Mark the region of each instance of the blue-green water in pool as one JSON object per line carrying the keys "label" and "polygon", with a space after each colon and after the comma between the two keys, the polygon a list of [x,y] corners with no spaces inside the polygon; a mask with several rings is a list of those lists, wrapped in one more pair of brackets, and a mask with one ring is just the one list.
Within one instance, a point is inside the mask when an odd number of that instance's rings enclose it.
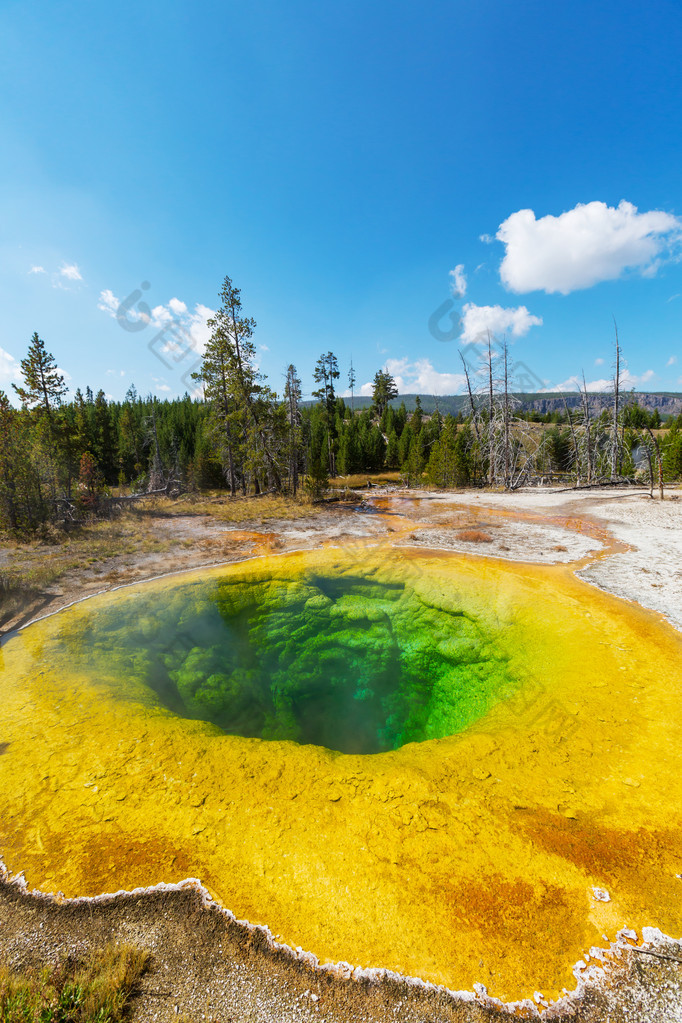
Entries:
{"label": "blue-green water in pool", "polygon": [[71,643],[71,655],[111,686],[123,675],[141,680],[167,708],[182,716],[210,721],[229,734],[316,744],[347,753],[375,753],[400,747],[407,742],[438,738],[460,731],[487,711],[490,706],[516,687],[497,637],[483,621],[444,599],[441,607],[427,602],[410,585],[357,575],[308,574],[300,578],[241,580],[230,576],[219,582],[180,584],[160,600],[152,590],[137,589],[127,601],[94,611]]}

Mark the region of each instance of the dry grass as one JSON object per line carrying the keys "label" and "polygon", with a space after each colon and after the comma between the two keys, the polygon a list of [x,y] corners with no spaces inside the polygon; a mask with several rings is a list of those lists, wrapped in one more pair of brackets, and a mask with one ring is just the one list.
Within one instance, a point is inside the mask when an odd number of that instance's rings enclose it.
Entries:
{"label": "dry grass", "polygon": [[36,541],[24,542],[5,540],[0,546],[0,605],[5,616],[22,607],[26,601],[43,592],[65,575],[76,570],[105,564],[121,554],[160,553],[169,549],[171,541],[155,535],[153,523],[133,512],[128,511],[112,520],[96,521],[66,532],[52,528],[47,530]]}
{"label": "dry grass", "polygon": [[125,1018],[131,997],[149,962],[149,953],[129,945],[110,944],[102,951],[89,957],[85,962],[75,963],[68,960],[57,968],[21,974],[12,974],[0,968],[0,1023],[117,1023]]}
{"label": "dry grass", "polygon": [[46,528],[34,539],[24,542],[10,538],[0,539],[0,623],[12,621],[14,616],[25,611],[34,601],[42,601],[52,586],[71,573],[86,572],[106,585],[114,585],[126,579],[130,563],[143,556],[164,555],[166,571],[174,568],[173,554],[194,545],[195,540],[175,536],[169,520],[190,516],[206,516],[215,522],[252,525],[270,520],[295,520],[315,515],[324,509],[324,505],[315,505],[303,497],[299,499],[271,495],[254,498],[230,498],[220,491],[179,499],[155,498],[132,504],[110,519],[94,520],[66,531],[51,526]]}
{"label": "dry grass", "polygon": [[490,534],[478,529],[463,529],[458,531],[456,535],[458,540],[474,543],[489,543],[493,542],[493,538]]}
{"label": "dry grass", "polygon": [[303,496],[295,498],[277,495],[268,495],[260,497],[237,497],[233,498],[215,493],[208,493],[195,496],[188,496],[181,499],[156,498],[145,503],[139,514],[152,517],[156,516],[207,515],[221,522],[241,523],[251,521],[265,521],[275,519],[298,519],[315,514],[320,508]]}
{"label": "dry grass", "polygon": [[0,553],[7,553],[0,574],[0,585],[4,585],[1,580],[18,573],[27,581],[33,581],[40,586],[51,581],[68,568],[104,561],[121,553],[151,552],[166,549],[167,544],[154,535],[153,526],[133,512],[127,512],[115,519],[96,521],[66,532],[52,529],[42,534],[39,539],[29,542],[6,540],[0,545]]}
{"label": "dry grass", "polygon": [[375,486],[400,485],[402,478],[400,472],[395,471],[379,474],[358,474],[336,477],[330,480],[330,486],[334,489],[342,489],[365,488],[369,482]]}

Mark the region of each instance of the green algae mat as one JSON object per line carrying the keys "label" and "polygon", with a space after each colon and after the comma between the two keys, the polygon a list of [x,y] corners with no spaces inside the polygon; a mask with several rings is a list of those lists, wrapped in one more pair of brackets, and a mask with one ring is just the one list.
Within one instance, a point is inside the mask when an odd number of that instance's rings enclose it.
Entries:
{"label": "green algae mat", "polygon": [[504,1001],[572,987],[572,964],[623,926],[655,926],[677,937],[681,932],[682,711],[679,698],[680,638],[654,616],[593,590],[562,568],[519,566],[453,556],[359,548],[274,557],[130,587],[86,601],[26,629],[1,648],[0,676],[0,855],[11,871],[24,870],[30,886],[74,897],[198,876],[221,903],[249,921],[267,924],[280,939],[327,959],[388,968],[463,990],[480,981]]}

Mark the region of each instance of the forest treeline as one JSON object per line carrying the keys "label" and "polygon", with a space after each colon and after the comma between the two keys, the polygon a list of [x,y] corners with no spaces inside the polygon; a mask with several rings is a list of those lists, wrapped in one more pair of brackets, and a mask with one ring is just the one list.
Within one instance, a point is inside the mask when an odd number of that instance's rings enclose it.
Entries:
{"label": "forest treeline", "polygon": [[[129,389],[123,401],[108,400],[103,390],[78,389],[69,401],[64,380],[44,341],[34,333],[21,366],[23,384],[13,385],[22,407],[14,408],[7,394],[0,390],[0,528],[17,531],[33,530],[46,521],[69,521],[111,506],[111,495],[226,489],[232,496],[272,492],[322,494],[332,477],[400,471],[406,484],[439,487],[498,486],[511,489],[534,482],[563,480],[576,485],[644,478],[652,488],[682,476],[682,415],[667,422],[663,432],[658,412],[650,413],[638,406],[633,394],[620,391],[620,349],[617,338],[613,393],[597,413],[585,390],[582,407],[543,417],[531,412],[524,416],[507,387],[507,347],[488,338],[474,381],[464,361],[468,406],[457,415],[424,414],[418,397],[412,410],[397,404],[395,380],[383,369],[374,375],[372,407],[354,409],[355,374],[352,367],[341,389],[339,363],[332,351],[321,355],[314,368],[313,402],[303,403],[298,369],[290,363],[282,396],[275,393],[256,367],[255,322],[243,315],[239,290],[226,277],[196,384],[204,397],[164,400]],[[336,392],[350,390],[350,401]]]}

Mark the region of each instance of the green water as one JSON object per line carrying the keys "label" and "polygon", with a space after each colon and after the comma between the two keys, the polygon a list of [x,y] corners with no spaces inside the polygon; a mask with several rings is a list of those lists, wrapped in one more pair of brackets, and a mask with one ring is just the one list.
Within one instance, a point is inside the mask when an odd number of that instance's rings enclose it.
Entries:
{"label": "green water", "polygon": [[110,608],[100,608],[79,623],[78,642],[71,644],[70,657],[111,686],[119,679],[137,679],[146,685],[167,708],[181,716],[211,721],[229,734],[316,744],[346,753],[375,753],[400,747],[407,742],[443,737],[462,730],[515,688],[506,660],[489,628],[466,612],[427,603],[408,585],[359,576],[309,574],[300,579],[258,580],[227,578],[219,582],[183,584],[159,594],[142,589]]}

